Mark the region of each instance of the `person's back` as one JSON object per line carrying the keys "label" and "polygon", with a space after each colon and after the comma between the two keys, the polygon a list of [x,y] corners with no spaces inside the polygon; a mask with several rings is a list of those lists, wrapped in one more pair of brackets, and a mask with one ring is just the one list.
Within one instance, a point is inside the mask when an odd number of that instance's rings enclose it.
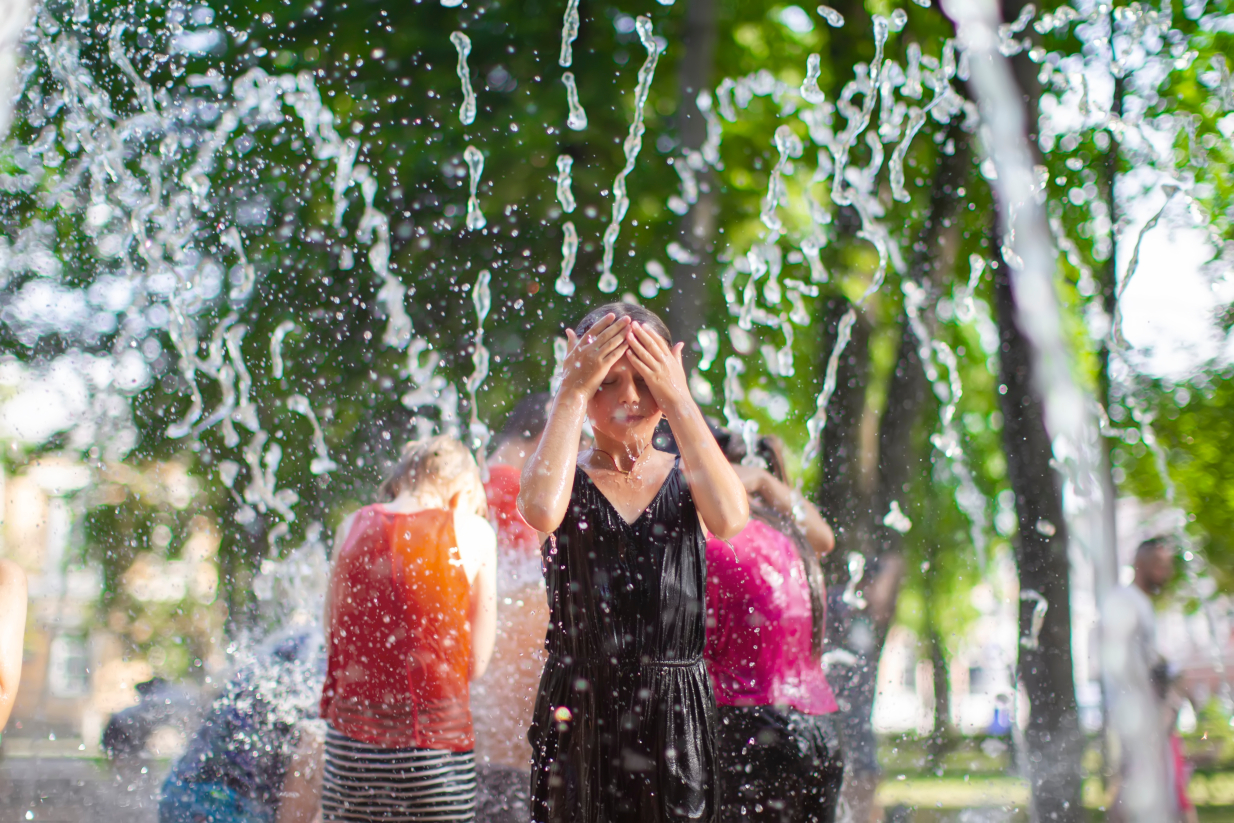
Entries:
{"label": "person's back", "polygon": [[836,703],[817,656],[812,652],[813,613],[804,565],[790,538],[766,523],[753,518],[744,530],[728,542],[710,538],[707,547],[708,587],[708,632],[706,657],[720,706],[745,706],[771,705],[788,706],[807,714],[824,714],[836,711]]}
{"label": "person's back", "polygon": [[[835,817],[843,771],[838,729],[832,716],[838,707],[821,665],[821,648],[825,625],[825,591],[818,557],[834,548],[832,531],[817,511],[786,484],[778,445],[765,438],[760,450],[775,474],[746,466],[734,466],[751,498],[751,519],[742,531],[726,542],[712,537],[707,544],[707,666],[715,687],[719,718],[718,751],[722,777],[721,823],[831,823]],[[731,460],[740,461],[746,450],[725,430],[716,430],[717,439]]]}
{"label": "person's back", "polygon": [[457,440],[441,437],[410,446],[382,493],[387,501],[362,508],[340,528],[327,596],[326,619],[328,663],[320,710],[328,724],[322,804],[324,821],[370,820],[397,810],[400,815],[439,820],[474,819],[476,784],[468,682],[483,673],[493,644],[495,552],[493,530],[475,512],[484,506],[475,462]]}
{"label": "person's back", "polygon": [[467,751],[473,746],[467,686],[472,652],[468,610],[471,588],[459,556],[452,511],[428,510],[411,513],[390,512],[379,504],[360,509],[345,543],[335,559],[331,582],[330,661],[322,698],[322,714],[335,729],[350,737],[388,748],[409,746]]}

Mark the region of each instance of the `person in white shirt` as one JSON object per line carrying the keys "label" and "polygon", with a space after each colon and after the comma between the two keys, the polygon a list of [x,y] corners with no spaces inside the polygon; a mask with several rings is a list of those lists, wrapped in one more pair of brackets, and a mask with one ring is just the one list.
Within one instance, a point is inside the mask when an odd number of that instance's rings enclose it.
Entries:
{"label": "person in white shirt", "polygon": [[1174,547],[1167,538],[1156,537],[1139,545],[1134,562],[1135,575],[1132,585],[1117,588],[1107,597],[1102,616],[1102,662],[1110,725],[1117,739],[1120,762],[1118,784],[1109,819],[1119,821],[1166,821],[1178,818],[1170,785],[1167,731],[1162,720],[1165,715],[1166,665],[1157,648],[1155,610],[1150,596],[1159,594],[1173,575]]}

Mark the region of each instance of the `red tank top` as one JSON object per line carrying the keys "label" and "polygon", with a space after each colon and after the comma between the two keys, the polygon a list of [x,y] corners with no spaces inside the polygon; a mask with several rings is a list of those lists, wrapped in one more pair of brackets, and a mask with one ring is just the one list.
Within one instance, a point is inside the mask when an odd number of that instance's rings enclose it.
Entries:
{"label": "red tank top", "polygon": [[504,464],[489,464],[489,479],[485,486],[488,505],[498,538],[499,550],[514,551],[530,557],[538,557],[540,545],[536,531],[524,520],[516,505],[520,488],[521,472],[512,466]]}
{"label": "red tank top", "polygon": [[330,613],[328,667],[321,702],[321,716],[345,736],[387,748],[413,747],[464,752],[474,748],[469,696],[469,680],[472,644],[469,619],[470,587],[458,553],[452,512],[441,510],[426,510],[410,514],[387,512],[381,505],[361,508],[334,562],[330,583]]}

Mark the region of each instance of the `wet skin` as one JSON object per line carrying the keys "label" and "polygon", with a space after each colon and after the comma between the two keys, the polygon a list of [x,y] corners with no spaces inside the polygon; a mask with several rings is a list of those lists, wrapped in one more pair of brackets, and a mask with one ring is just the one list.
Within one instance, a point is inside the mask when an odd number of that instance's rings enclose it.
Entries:
{"label": "wet skin", "polygon": [[[652,435],[662,416],[668,420],[681,453],[682,467],[704,527],[723,539],[739,533],[749,517],[745,489],[712,436],[701,413],[689,393],[681,357],[682,344],[672,345],[639,323],[609,314],[578,339],[571,329],[566,332],[570,348],[564,363],[562,386],[554,398],[544,436],[523,472],[519,506],[528,523],[543,534],[554,531],[563,520],[569,500],[575,465],[581,466],[626,522],[634,521],[654,498],[673,465],[674,457],[651,448]],[[578,446],[585,416],[590,419],[595,437],[594,447],[580,454]]]}

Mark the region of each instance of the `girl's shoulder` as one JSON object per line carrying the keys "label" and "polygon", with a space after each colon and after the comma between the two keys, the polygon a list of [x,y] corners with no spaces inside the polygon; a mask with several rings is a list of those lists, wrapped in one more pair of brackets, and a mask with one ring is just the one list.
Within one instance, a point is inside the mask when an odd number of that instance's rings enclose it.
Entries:
{"label": "girl's shoulder", "polygon": [[469,544],[481,549],[496,548],[496,533],[489,521],[473,513],[455,510],[453,514],[456,537],[460,545]]}

